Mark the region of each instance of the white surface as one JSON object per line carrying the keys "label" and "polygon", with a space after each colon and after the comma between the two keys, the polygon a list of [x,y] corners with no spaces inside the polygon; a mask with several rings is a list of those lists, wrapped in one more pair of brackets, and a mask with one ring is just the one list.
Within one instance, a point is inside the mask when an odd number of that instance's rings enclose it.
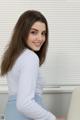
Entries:
{"label": "white surface", "polygon": [[78,88],[75,88],[72,94],[71,103],[69,108],[68,119],[66,120],[80,120],[80,87],[76,87]]}
{"label": "white surface", "polygon": [[[44,93],[71,93],[74,89],[76,87],[78,86],[58,86],[60,87],[56,86],[57,87],[53,86],[50,86],[46,85],[43,90]],[[0,93],[8,93],[8,87],[6,82],[5,84],[1,82],[0,85]]]}

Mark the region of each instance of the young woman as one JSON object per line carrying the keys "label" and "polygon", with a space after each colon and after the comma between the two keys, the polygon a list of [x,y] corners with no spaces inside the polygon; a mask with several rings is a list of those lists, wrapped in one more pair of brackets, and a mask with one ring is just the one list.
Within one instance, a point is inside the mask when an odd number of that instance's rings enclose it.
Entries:
{"label": "young woman", "polygon": [[7,76],[9,92],[9,96],[8,101],[5,112],[5,120],[54,120],[56,119],[54,115],[46,109],[44,107],[42,103],[42,89],[43,83],[41,79],[40,74],[39,68],[44,62],[46,55],[48,43],[48,27],[46,18],[43,15],[43,14],[38,11],[32,10],[28,10],[21,15],[16,24],[14,28],[13,34],[10,42],[7,49],[4,54],[2,61],[1,68],[1,74],[2,76],[5,75]]}

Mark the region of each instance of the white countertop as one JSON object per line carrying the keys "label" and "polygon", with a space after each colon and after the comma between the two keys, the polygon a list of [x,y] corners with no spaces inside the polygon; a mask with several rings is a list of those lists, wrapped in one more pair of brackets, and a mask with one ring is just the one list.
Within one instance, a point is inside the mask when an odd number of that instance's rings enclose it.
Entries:
{"label": "white countertop", "polygon": [[[58,86],[60,87],[56,86],[45,86],[43,90],[44,93],[71,93],[76,86]],[[8,88],[7,84],[0,84],[0,93],[8,93]]]}

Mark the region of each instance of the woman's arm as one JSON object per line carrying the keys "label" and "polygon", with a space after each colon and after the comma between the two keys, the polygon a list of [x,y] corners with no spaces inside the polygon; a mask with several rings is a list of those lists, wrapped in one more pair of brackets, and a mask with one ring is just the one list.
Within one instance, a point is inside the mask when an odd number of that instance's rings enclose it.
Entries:
{"label": "woman's arm", "polygon": [[39,62],[38,57],[34,54],[36,53],[29,53],[29,55],[25,55],[23,59],[23,63],[20,68],[21,68],[20,72],[19,83],[18,87],[17,100],[17,109],[26,116],[27,116],[35,120],[55,120],[55,116],[51,113],[45,109],[36,102],[34,98],[35,97],[36,89],[36,83],[38,78]]}

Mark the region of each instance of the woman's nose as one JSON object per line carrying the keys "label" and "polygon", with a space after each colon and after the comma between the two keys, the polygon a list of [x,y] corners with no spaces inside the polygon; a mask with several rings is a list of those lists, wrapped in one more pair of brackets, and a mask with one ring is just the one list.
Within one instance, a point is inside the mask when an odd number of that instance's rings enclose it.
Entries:
{"label": "woman's nose", "polygon": [[38,35],[38,40],[41,41],[42,41],[43,38],[41,34]]}

